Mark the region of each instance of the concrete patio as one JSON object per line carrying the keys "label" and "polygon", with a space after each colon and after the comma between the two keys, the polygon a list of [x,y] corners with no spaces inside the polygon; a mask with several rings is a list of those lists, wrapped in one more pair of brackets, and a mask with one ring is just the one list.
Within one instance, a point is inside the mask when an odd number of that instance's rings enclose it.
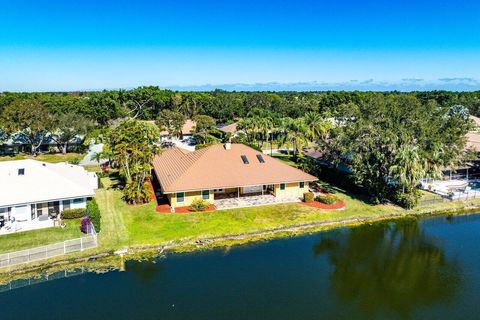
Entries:
{"label": "concrete patio", "polygon": [[18,232],[28,231],[32,230],[48,228],[53,227],[57,225],[54,220],[50,219],[48,219],[43,221],[35,220],[31,221],[7,223],[4,227],[0,228],[0,236],[3,235],[10,234]]}
{"label": "concrete patio", "polygon": [[302,201],[298,197],[294,197],[284,198],[286,197],[279,198],[269,194],[263,195],[248,196],[238,197],[234,197],[230,198],[218,199],[214,200],[214,204],[217,210],[222,210],[226,209],[248,207],[257,206],[278,204],[285,203],[293,203]]}

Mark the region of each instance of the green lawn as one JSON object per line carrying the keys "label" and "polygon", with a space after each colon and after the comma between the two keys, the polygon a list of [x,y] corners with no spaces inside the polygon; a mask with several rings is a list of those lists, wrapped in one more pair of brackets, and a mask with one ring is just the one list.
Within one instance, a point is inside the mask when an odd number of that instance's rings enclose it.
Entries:
{"label": "green lawn", "polygon": [[[114,181],[109,178],[102,178],[102,183],[106,187],[97,191],[96,198],[102,214],[102,229],[99,235],[99,247],[88,251],[88,254],[110,251],[131,247],[136,247],[167,244],[226,235],[234,235],[254,232],[315,222],[320,222],[357,217],[369,217],[373,218],[390,214],[402,214],[407,215],[427,213],[434,211],[438,212],[443,210],[464,210],[470,207],[480,205],[480,199],[475,199],[464,202],[460,201],[439,204],[408,210],[392,205],[371,205],[361,197],[345,193],[343,190],[330,186],[324,186],[346,203],[345,211],[329,211],[311,208],[300,204],[286,204],[235,209],[201,213],[175,214],[160,214],[155,211],[156,204],[153,200],[150,204],[135,206],[127,205],[122,199],[122,192],[114,188]],[[0,252],[9,252],[57,242],[82,236],[78,220],[69,220],[65,229],[55,228],[45,229],[0,236]]]}
{"label": "green lawn", "polygon": [[98,173],[102,172],[102,170],[100,166],[98,165],[87,165],[83,166],[86,170],[90,172],[94,172]]}
{"label": "green lawn", "polygon": [[66,227],[62,229],[60,228],[52,228],[35,230],[31,231],[19,232],[13,234],[3,235],[0,236],[0,253],[3,253],[21,250],[44,245],[81,237],[84,235],[80,230],[80,222],[78,218],[73,220],[64,220]]}
{"label": "green lawn", "polygon": [[283,162],[293,167],[298,167],[298,164],[292,160],[293,156],[286,154],[273,153],[272,157],[282,161]]}
{"label": "green lawn", "polygon": [[98,192],[96,198],[102,213],[102,226],[112,225],[111,231],[102,230],[101,234],[111,245],[127,246],[160,245],[165,243],[227,235],[247,233],[318,221],[325,221],[353,217],[381,215],[391,213],[403,212],[406,210],[390,205],[368,205],[361,199],[357,199],[339,191],[337,195],[347,203],[347,208],[342,211],[328,211],[316,209],[297,204],[287,204],[234,209],[201,213],[175,214],[160,214],[155,211],[155,201],[145,205],[134,206],[128,205],[122,200],[120,191],[109,187],[112,183],[109,178],[102,178],[102,182],[107,187]]}
{"label": "green lawn", "polygon": [[18,154],[11,156],[1,156],[0,161],[31,159],[47,162],[53,163],[64,162],[77,163],[84,158],[86,154],[73,153],[69,153],[65,154],[57,153],[59,154],[40,154],[35,157],[25,154]]}
{"label": "green lawn", "polygon": [[[62,229],[57,227],[23,232],[0,236],[0,253],[10,252],[54,243],[85,236],[80,230],[80,218],[73,220],[62,220],[67,226]],[[96,194],[97,203],[101,204],[102,224],[102,229],[98,236],[99,246],[96,250],[89,250],[88,253],[96,252],[111,251],[124,247],[126,245],[128,236],[123,220],[123,216],[116,209],[113,204],[113,194],[120,195],[119,191],[99,189]],[[108,183],[110,179],[103,179]]]}
{"label": "green lawn", "polygon": [[[390,214],[401,214],[408,215],[428,213],[432,211],[453,210],[461,210],[473,205],[480,205],[480,200],[473,200],[473,202],[453,202],[410,210],[406,210],[394,205],[370,205],[363,198],[348,194],[334,187],[330,187],[330,191],[334,193],[346,203],[346,209],[341,211],[329,211],[311,208],[300,204],[286,204],[235,209],[201,213],[175,214],[161,214],[156,212],[154,202],[145,205],[135,206],[128,205],[122,200],[120,191],[112,189],[102,191],[102,197],[97,199],[102,212],[106,210],[111,211],[110,216],[114,216],[121,234],[126,235],[121,237],[122,244],[130,246],[159,245],[167,243],[229,235],[248,233],[287,226],[291,226],[313,222],[327,221],[357,217],[369,217],[373,218]],[[108,178],[103,178],[105,186],[110,183]],[[121,228],[123,222],[126,229]]]}

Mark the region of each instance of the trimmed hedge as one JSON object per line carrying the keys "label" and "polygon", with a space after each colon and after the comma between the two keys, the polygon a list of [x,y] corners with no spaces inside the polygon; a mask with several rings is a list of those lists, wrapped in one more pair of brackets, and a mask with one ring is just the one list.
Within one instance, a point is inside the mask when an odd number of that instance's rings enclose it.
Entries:
{"label": "trimmed hedge", "polygon": [[193,200],[189,210],[192,211],[196,212],[203,211],[207,210],[209,206],[209,203],[199,198]]}
{"label": "trimmed hedge", "polygon": [[314,194],[311,192],[306,192],[303,194],[303,198],[304,202],[313,202],[314,200]]}
{"label": "trimmed hedge", "polygon": [[76,219],[84,217],[86,214],[86,210],[82,208],[78,208],[80,209],[66,209],[61,212],[61,218],[66,220],[71,219]]}
{"label": "trimmed hedge", "polygon": [[337,202],[337,197],[333,195],[320,195],[316,197],[315,196],[315,200],[322,203],[327,204],[333,204]]}
{"label": "trimmed hedge", "polygon": [[96,232],[99,233],[101,229],[101,214],[98,205],[93,197],[92,199],[88,200],[87,203],[87,207],[89,214],[89,216],[91,220]]}

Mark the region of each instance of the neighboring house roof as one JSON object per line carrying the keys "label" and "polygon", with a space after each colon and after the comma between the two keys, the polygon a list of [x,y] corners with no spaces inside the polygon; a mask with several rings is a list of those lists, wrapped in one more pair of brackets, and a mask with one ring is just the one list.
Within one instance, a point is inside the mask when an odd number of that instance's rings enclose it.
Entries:
{"label": "neighboring house roof", "polygon": [[476,126],[479,127],[480,127],[480,118],[475,116],[470,115],[469,118],[474,121]]}
{"label": "neighboring house roof", "polygon": [[[97,178],[95,173],[87,172],[83,167],[66,163],[48,163],[27,159],[28,160],[6,161],[0,162],[0,207],[10,206],[14,205],[82,197],[90,197],[94,195],[94,190],[97,186]],[[19,169],[24,169],[24,175],[19,175]]]}
{"label": "neighboring house roof", "polygon": [[229,133],[233,134],[237,132],[237,123],[232,123],[232,124],[221,126],[217,129],[225,133]]}
{"label": "neighboring house roof", "polygon": [[470,132],[466,134],[467,141],[466,144],[465,149],[477,152],[480,152],[480,133],[472,132]]}
{"label": "neighboring house roof", "polygon": [[[195,130],[196,122],[190,119],[187,119],[184,124],[182,128],[182,135],[190,135]],[[168,131],[164,131],[166,130],[160,132],[161,136],[164,136],[169,134]]]}
{"label": "neighboring house roof", "polygon": [[[154,158],[153,163],[155,172],[164,193],[209,189],[230,188],[244,186],[248,186],[319,180],[315,177],[302,171],[261,153],[256,150],[242,144],[231,144],[230,149],[223,145],[214,145],[192,152],[178,148],[169,149]],[[265,163],[260,163],[256,155],[262,155]],[[249,164],[243,164],[242,155],[247,157]]]}
{"label": "neighboring house roof", "polygon": [[[26,137],[22,132],[18,132],[9,136],[5,134],[6,138],[6,139],[3,143],[3,144],[8,145],[23,145],[28,144],[30,143]],[[53,133],[47,133],[42,142],[42,145],[56,145],[57,143],[52,134]],[[70,145],[71,144],[82,144],[85,138],[85,135],[76,135],[75,137],[69,140]]]}
{"label": "neighboring house roof", "polygon": [[322,159],[323,155],[318,149],[319,148],[314,147],[310,147],[304,150],[303,149],[303,154],[306,156],[315,160],[319,160]]}

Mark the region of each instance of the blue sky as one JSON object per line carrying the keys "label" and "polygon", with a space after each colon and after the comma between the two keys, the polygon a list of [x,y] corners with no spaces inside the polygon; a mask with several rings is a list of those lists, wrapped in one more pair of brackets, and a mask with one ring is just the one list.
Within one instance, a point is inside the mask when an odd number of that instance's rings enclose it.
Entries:
{"label": "blue sky", "polygon": [[479,22],[480,2],[463,0],[344,1],[263,1],[122,1],[44,1],[0,0],[0,91],[87,90],[109,88],[127,88],[142,85],[157,85],[170,88],[207,89],[218,87],[229,89],[363,89],[442,89],[467,90],[480,89],[480,27]]}

